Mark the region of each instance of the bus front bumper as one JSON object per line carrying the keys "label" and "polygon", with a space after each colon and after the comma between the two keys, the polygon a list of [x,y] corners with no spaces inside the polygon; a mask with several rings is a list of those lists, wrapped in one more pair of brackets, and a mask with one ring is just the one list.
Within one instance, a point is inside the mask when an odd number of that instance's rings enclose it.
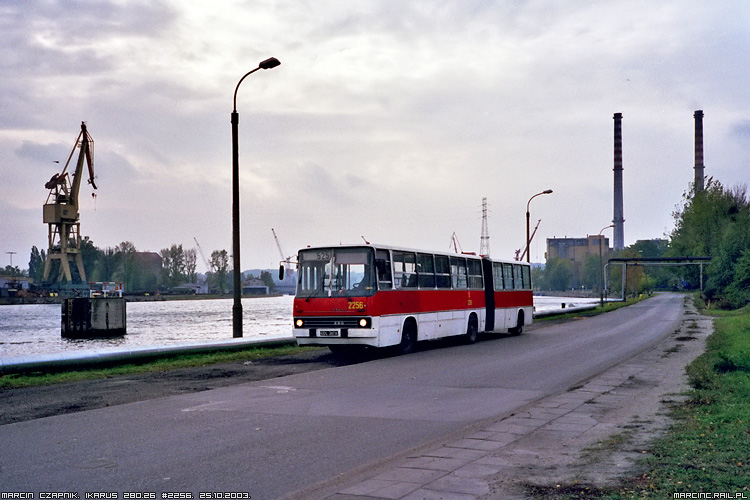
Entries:
{"label": "bus front bumper", "polygon": [[[353,323],[352,318],[347,318],[345,324],[342,319],[332,318],[302,318],[294,317],[295,326],[293,333],[299,345],[364,345],[378,347],[378,331],[377,326],[378,318],[364,317],[358,318]],[[302,328],[295,327],[302,322]]]}

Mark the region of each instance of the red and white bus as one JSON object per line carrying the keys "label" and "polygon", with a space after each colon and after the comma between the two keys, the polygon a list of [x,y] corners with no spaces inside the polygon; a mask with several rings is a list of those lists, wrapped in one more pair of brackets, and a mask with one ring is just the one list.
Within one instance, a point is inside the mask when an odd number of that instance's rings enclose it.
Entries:
{"label": "red and white bus", "polygon": [[299,345],[326,345],[334,352],[347,350],[355,346],[385,347],[394,345],[402,353],[411,352],[418,341],[463,335],[468,343],[474,343],[479,331],[521,333],[523,326],[532,324],[533,304],[530,267],[525,262],[495,261],[473,255],[429,252],[376,245],[342,245],[301,249],[298,254],[298,282],[293,308],[294,335]]}

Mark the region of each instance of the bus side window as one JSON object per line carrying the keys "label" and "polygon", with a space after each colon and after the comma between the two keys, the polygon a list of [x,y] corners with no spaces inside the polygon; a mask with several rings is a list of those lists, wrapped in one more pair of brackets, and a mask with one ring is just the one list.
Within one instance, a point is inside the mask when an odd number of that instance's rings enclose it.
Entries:
{"label": "bus side window", "polygon": [[522,271],[523,269],[523,288],[526,289],[532,289],[531,277],[530,268],[529,266],[523,266]]}
{"label": "bus side window", "polygon": [[482,275],[482,266],[480,260],[472,259],[467,259],[468,269],[468,288],[473,289],[483,289],[484,287]]}
{"label": "bus side window", "polygon": [[467,289],[467,280],[466,259],[462,258],[452,257],[450,259],[451,271],[451,275],[453,288],[462,289]]}
{"label": "bus side window", "polygon": [[451,289],[451,270],[448,256],[440,255],[435,255],[436,279],[436,284],[437,288],[446,289]]}
{"label": "bus side window", "polygon": [[503,265],[503,272],[504,290],[511,290],[514,288],[513,283],[513,265],[505,263]]}
{"label": "bus side window", "polygon": [[416,265],[416,261],[415,254],[404,252],[394,251],[393,256],[395,287],[398,288],[416,288],[417,284]]}
{"label": "bus side window", "polygon": [[495,262],[493,265],[493,272],[494,290],[499,291],[503,290],[503,270],[502,263]]}
{"label": "bus side window", "polygon": [[520,265],[513,265],[514,271],[514,289],[522,289],[523,287],[522,274],[522,266]]}
{"label": "bus side window", "polygon": [[433,258],[432,254],[417,254],[417,269],[419,288],[435,288],[435,274]]}
{"label": "bus side window", "polygon": [[377,250],[376,252],[375,265],[377,274],[378,286],[379,290],[387,290],[392,289],[392,280],[389,253],[387,250]]}

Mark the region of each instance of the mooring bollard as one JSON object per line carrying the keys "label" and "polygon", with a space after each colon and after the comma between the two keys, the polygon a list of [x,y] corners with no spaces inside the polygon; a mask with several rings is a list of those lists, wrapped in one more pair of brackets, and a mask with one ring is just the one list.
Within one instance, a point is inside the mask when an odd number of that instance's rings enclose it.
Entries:
{"label": "mooring bollard", "polygon": [[67,338],[86,338],[122,336],[126,334],[126,303],[124,298],[118,297],[78,297],[74,298],[66,298],[62,303],[62,314],[61,336]]}

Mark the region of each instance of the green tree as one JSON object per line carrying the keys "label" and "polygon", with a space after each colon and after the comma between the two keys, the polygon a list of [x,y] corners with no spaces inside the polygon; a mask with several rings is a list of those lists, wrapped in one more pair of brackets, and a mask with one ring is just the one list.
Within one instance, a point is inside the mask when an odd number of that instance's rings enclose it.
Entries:
{"label": "green tree", "polygon": [[733,189],[726,189],[717,181],[711,178],[707,182],[704,190],[697,192],[692,191],[683,195],[683,204],[672,213],[675,219],[675,227],[670,236],[669,255],[715,255],[727,228],[737,221],[738,217],[746,216],[748,208],[745,187],[737,187]]}
{"label": "green tree", "polygon": [[275,292],[276,286],[274,282],[273,277],[271,273],[267,271],[261,271],[260,278],[264,285],[268,287],[269,292]]}
{"label": "green tree", "polygon": [[573,283],[574,273],[573,263],[567,259],[552,258],[547,261],[545,268],[546,282],[549,290],[561,291],[570,289]]}
{"label": "green tree", "polygon": [[109,247],[99,251],[99,257],[97,263],[95,275],[95,280],[106,282],[114,281],[117,272],[120,266],[121,254],[115,248]]}
{"label": "green tree", "polygon": [[738,308],[750,302],[750,248],[747,248],[737,262],[734,275],[732,281],[727,287],[725,293],[727,302],[733,307]]}
{"label": "green tree", "polygon": [[197,280],[197,254],[196,249],[192,248],[184,251],[185,263],[185,276],[187,281],[194,284]]}
{"label": "green tree", "polygon": [[42,282],[44,266],[46,258],[46,253],[42,248],[41,252],[36,246],[32,246],[29,263],[29,277],[33,279],[37,284]]}
{"label": "green tree", "polygon": [[92,281],[94,272],[97,265],[99,255],[99,251],[92,241],[88,236],[84,236],[81,242],[81,254],[83,263],[83,267],[88,281]]}
{"label": "green tree", "polygon": [[[747,198],[747,186],[740,186],[730,189],[725,188],[717,181],[709,179],[704,190],[697,192],[692,191],[684,195],[682,206],[674,211],[675,227],[671,234],[668,254],[674,256],[711,256],[712,260],[707,269],[708,278],[704,290],[707,300],[732,307],[742,304],[743,292],[742,288],[744,281],[739,273],[741,268],[738,264],[750,247],[750,204]],[[698,280],[698,270],[683,271],[685,277],[693,287],[697,288]]]}
{"label": "green tree", "polygon": [[213,270],[214,281],[214,285],[219,289],[220,293],[225,293],[227,286],[227,279],[229,267],[229,262],[227,250],[216,250],[211,253],[210,263]]}
{"label": "green tree", "polygon": [[4,269],[0,269],[0,274],[7,276],[18,277],[25,277],[27,273],[25,270],[20,270],[19,266],[15,266],[7,265]]}
{"label": "green tree", "polygon": [[581,283],[584,287],[599,292],[599,283],[601,280],[601,272],[600,259],[598,255],[589,254],[585,258],[581,267]]}
{"label": "green tree", "polygon": [[186,260],[184,251],[182,245],[173,244],[171,247],[162,249],[159,253],[162,259],[162,285],[169,287],[173,287],[178,285],[185,280],[186,272]]}
{"label": "green tree", "polygon": [[[644,278],[642,285],[644,291],[649,291],[655,289],[670,289],[670,280],[674,275],[675,269],[657,265],[644,268]],[[634,255],[649,258],[658,258],[663,257],[667,249],[667,241],[662,239],[656,239],[652,240],[640,240],[628,248]],[[685,269],[677,268],[679,272]]]}
{"label": "green tree", "polygon": [[545,273],[545,267],[541,266],[535,266],[531,268],[532,283],[535,290],[547,290],[548,288],[546,284]]}
{"label": "green tree", "polygon": [[136,258],[137,256],[137,251],[135,246],[132,242],[126,241],[118,245],[115,249],[120,255],[120,263],[118,275],[119,279],[123,284],[124,289],[127,291],[134,291],[136,287],[138,275]]}

